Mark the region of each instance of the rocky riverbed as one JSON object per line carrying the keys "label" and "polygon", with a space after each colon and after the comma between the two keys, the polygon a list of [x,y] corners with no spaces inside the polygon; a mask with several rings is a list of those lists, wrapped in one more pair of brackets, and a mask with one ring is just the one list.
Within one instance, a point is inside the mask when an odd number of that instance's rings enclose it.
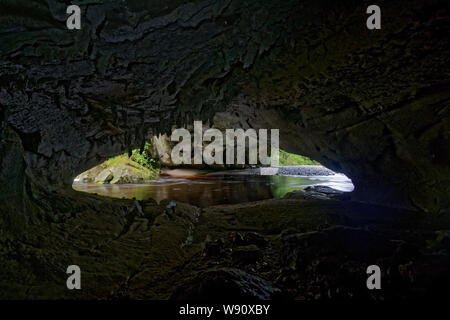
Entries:
{"label": "rocky riverbed", "polygon": [[198,175],[212,176],[231,175],[270,175],[293,176],[328,176],[335,175],[335,172],[321,165],[300,165],[296,166],[287,166],[271,167],[249,168],[238,170],[224,170],[226,171],[218,170],[213,171],[211,170],[187,169],[165,169],[160,172],[163,174],[173,176],[182,176],[186,177]]}
{"label": "rocky riverbed", "polygon": [[277,174],[280,175],[286,175],[307,176],[327,176],[336,174],[335,172],[323,166],[317,165],[303,165],[301,166],[283,166],[278,168],[278,170]]}

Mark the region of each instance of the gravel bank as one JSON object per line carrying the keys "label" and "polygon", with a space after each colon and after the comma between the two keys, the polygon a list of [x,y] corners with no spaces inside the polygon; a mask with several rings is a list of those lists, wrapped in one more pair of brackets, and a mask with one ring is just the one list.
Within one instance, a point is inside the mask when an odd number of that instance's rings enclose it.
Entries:
{"label": "gravel bank", "polygon": [[302,165],[304,166],[283,166],[278,168],[278,175],[288,175],[311,176],[324,176],[333,175],[336,173],[331,170],[327,169],[326,167],[320,166],[306,165]]}
{"label": "gravel bank", "polygon": [[206,174],[210,176],[219,175],[270,175],[293,176],[328,176],[336,173],[322,166],[303,165],[301,166],[293,166],[271,167],[249,169],[239,170],[231,170],[213,172]]}

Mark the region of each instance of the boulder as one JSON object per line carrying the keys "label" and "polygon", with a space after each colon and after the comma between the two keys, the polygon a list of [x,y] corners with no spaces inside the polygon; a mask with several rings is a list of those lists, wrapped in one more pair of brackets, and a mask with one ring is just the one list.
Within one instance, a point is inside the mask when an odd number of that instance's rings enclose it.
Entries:
{"label": "boulder", "polygon": [[148,169],[133,161],[126,155],[120,155],[105,162],[87,171],[76,177],[76,183],[88,183],[111,184],[116,184],[141,183],[147,180],[154,179],[157,175],[155,172]]}

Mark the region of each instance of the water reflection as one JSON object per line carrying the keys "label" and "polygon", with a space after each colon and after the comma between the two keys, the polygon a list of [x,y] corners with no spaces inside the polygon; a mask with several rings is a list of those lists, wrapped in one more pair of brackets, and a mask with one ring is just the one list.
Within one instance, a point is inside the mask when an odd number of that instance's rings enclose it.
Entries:
{"label": "water reflection", "polygon": [[72,186],[75,190],[92,193],[115,198],[135,198],[139,200],[154,199],[158,202],[167,199],[184,202],[203,207],[220,204],[233,204],[282,197],[287,193],[296,190],[303,189],[308,186],[318,185],[329,186],[335,189],[348,192],[353,190],[353,184],[345,175],[338,174],[331,176],[300,177],[296,176],[218,176],[187,178],[178,178],[162,176],[157,180],[153,180],[142,184],[102,185],[94,184],[76,183]]}

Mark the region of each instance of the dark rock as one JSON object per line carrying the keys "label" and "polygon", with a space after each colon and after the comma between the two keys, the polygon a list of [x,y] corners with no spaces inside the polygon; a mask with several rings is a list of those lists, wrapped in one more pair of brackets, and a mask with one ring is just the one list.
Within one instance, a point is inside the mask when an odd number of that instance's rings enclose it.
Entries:
{"label": "dark rock", "polygon": [[216,257],[222,254],[224,250],[225,244],[224,239],[220,238],[213,241],[206,241],[204,245],[204,254],[208,257]]}
{"label": "dark rock", "polygon": [[349,200],[351,195],[350,193],[337,190],[327,186],[312,186],[305,188],[305,192],[312,194],[312,195],[317,194],[323,194],[327,196],[327,197],[331,199],[342,200]]}
{"label": "dark rock", "polygon": [[[398,298],[434,295],[434,288],[449,290],[448,238],[443,236],[429,254],[425,247],[434,231],[449,228],[444,219],[432,228],[432,213],[448,214],[450,206],[449,120],[450,17],[447,0],[384,1],[383,12],[392,13],[383,22],[382,32],[365,30],[365,8],[354,1],[269,1],[159,1],[160,5],[134,1],[98,1],[94,4],[80,4],[84,13],[82,30],[70,32],[65,28],[66,6],[56,0],[40,1],[3,0],[0,21],[0,231],[0,299],[101,299],[125,288],[126,296],[139,299],[168,299],[174,287],[197,272],[198,276],[173,296],[180,298],[241,297],[272,298],[277,291],[270,282],[241,270],[231,269],[203,272],[205,260],[198,260],[205,233],[214,232],[216,237],[227,237],[230,230],[255,230],[266,235],[271,244],[264,248],[264,257],[270,255],[268,277],[298,299],[335,298]],[[207,119],[226,128],[280,128],[280,147],[287,151],[305,155],[351,178],[356,188],[351,197],[360,202],[285,199],[202,210],[203,230],[198,230],[199,209],[178,204],[175,208],[165,209],[166,204],[143,203],[143,218],[133,202],[79,194],[71,189],[73,180],[80,173],[116,155],[141,146],[144,140],[178,127],[191,125],[193,119]],[[90,283],[77,293],[65,289],[65,266],[75,263],[83,266],[83,283]],[[380,264],[386,286],[381,292],[369,292],[365,286],[367,264]],[[399,249],[398,239],[417,242],[421,250]],[[391,209],[399,208],[431,213],[412,222],[411,212]],[[355,228],[328,226],[349,221]],[[218,261],[223,265],[229,263],[227,255]]]}
{"label": "dark rock", "polygon": [[267,300],[276,298],[282,293],[279,289],[274,287],[272,283],[254,275],[248,273],[242,270],[234,268],[220,268],[206,271],[200,274],[193,280],[177,288],[171,298],[175,300],[204,300],[223,301],[244,299],[257,300]]}
{"label": "dark rock", "polygon": [[321,200],[330,200],[330,197],[323,193],[317,192],[312,191],[306,192],[302,190],[296,190],[286,194],[283,198],[287,199],[308,200],[314,199]]}
{"label": "dark rock", "polygon": [[297,190],[287,193],[283,198],[290,199],[306,199],[304,200],[312,199],[325,200],[329,199],[340,200],[345,201],[350,200],[351,194],[347,192],[343,192],[326,186],[310,186],[302,190]]}
{"label": "dark rock", "polygon": [[243,236],[240,232],[232,232],[231,234],[230,232],[229,238],[232,244],[235,246],[245,245],[246,243]]}
{"label": "dark rock", "polygon": [[440,230],[436,232],[436,238],[430,241],[429,242],[430,247],[435,250],[444,250],[449,253],[450,253],[450,230]]}
{"label": "dark rock", "polygon": [[267,243],[266,239],[260,234],[255,232],[249,232],[244,235],[244,239],[245,243],[249,244],[253,244],[258,246],[260,247],[264,247]]}
{"label": "dark rock", "polygon": [[340,195],[344,193],[344,192],[337,190],[327,186],[308,186],[310,187],[306,187],[304,190],[308,192],[313,191],[326,194],[329,195]]}
{"label": "dark rock", "polygon": [[260,248],[259,248],[255,245],[249,245],[245,246],[242,246],[234,248],[232,252],[232,258],[235,263],[242,264],[251,264],[255,263],[262,257],[262,253]]}
{"label": "dark rock", "polygon": [[[288,288],[292,295],[300,299],[335,299],[339,298],[348,299],[355,297],[371,299],[385,299],[394,297],[398,298],[406,295],[410,297],[414,296],[414,290],[419,284],[430,287],[434,281],[432,275],[423,277],[419,280],[418,274],[425,275],[417,270],[428,264],[430,259],[425,257],[413,246],[400,241],[393,241],[381,235],[366,230],[337,226],[322,231],[297,234],[291,234],[283,236],[283,247],[281,257],[281,261],[283,268],[277,283],[280,286]],[[374,264],[380,266],[382,273],[383,292],[370,292],[366,287],[365,282],[367,278],[366,267]],[[432,267],[442,281],[447,281],[442,270],[444,263],[439,267]]]}

